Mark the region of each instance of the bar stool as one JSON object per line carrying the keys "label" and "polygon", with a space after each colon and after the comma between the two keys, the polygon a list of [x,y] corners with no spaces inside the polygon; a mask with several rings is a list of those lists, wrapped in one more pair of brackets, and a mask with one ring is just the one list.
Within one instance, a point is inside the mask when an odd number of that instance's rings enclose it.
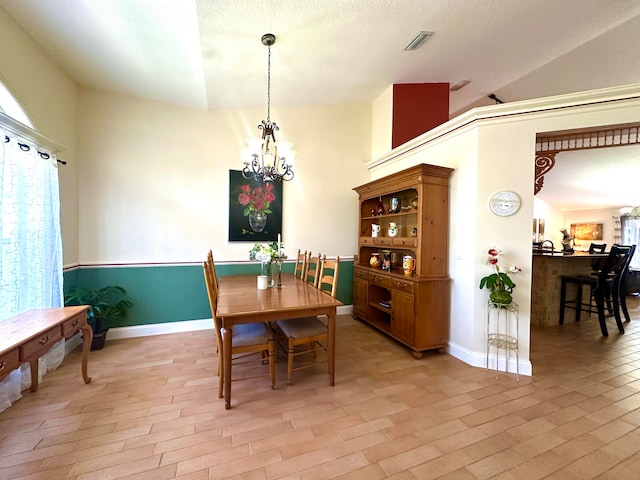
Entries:
{"label": "bar stool", "polygon": [[[584,275],[561,275],[560,307],[559,318],[559,324],[563,325],[564,321],[565,309],[567,308],[575,310],[575,321],[579,323],[583,304],[582,299],[582,292]],[[567,284],[574,284],[576,287],[576,297],[572,300],[566,300]]]}
{"label": "bar stool", "polygon": [[[631,246],[614,245],[597,275],[567,275],[561,277],[560,324],[563,325],[565,308],[576,308],[576,320],[578,322],[583,305],[581,300],[582,288],[585,284],[590,287],[596,302],[599,323],[603,336],[608,336],[608,332],[605,319],[605,303],[611,301],[613,314],[620,334],[625,332],[622,324],[619,310],[620,304],[621,279],[625,270],[628,266],[628,258],[635,249]],[[578,284],[578,297],[573,301],[566,301],[566,286],[569,282]],[[589,302],[588,307],[592,308]]]}
{"label": "bar stool", "polygon": [[[597,276],[606,261],[606,257],[600,257],[594,259],[591,264],[590,275]],[[589,288],[589,304],[586,306],[590,317],[592,313],[597,313],[597,307],[593,293],[590,284],[586,283]],[[588,254],[594,254],[598,253],[600,254],[605,253],[607,244],[605,243],[601,244],[591,243],[589,247]],[[613,314],[612,306],[610,301],[608,298],[606,303],[609,316]]]}
{"label": "bar stool", "polygon": [[[581,275],[563,275],[561,278],[560,309],[559,324],[562,325],[564,321],[565,308],[575,309],[575,321],[580,321],[581,312],[586,311],[590,314],[597,313],[597,305],[594,304],[595,300],[593,294],[592,284],[589,280],[589,276]],[[591,275],[597,275],[601,269],[606,258],[596,258],[592,263],[590,271]],[[604,253],[606,248],[607,244],[601,244],[591,243],[589,249],[589,254]],[[575,284],[577,292],[574,300],[566,300],[566,296],[567,284]],[[583,288],[585,286],[589,287],[589,303],[582,302]],[[613,314],[611,303],[607,302],[608,311]]]}
{"label": "bar stool", "polygon": [[627,306],[626,301],[626,297],[627,291],[626,287],[627,283],[627,279],[629,275],[630,264],[635,253],[637,246],[635,244],[630,246],[631,249],[627,259],[626,263],[620,276],[619,282],[617,286],[617,294],[619,298],[620,306],[624,315],[626,321],[630,323],[630,317]]}

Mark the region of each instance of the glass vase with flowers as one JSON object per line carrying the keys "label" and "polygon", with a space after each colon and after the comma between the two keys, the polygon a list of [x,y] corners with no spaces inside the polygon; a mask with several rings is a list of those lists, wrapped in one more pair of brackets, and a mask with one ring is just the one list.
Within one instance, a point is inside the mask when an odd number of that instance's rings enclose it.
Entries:
{"label": "glass vase with flowers", "polygon": [[282,243],[278,241],[265,244],[256,243],[249,252],[249,259],[252,261],[257,261],[261,262],[261,274],[267,276],[267,286],[269,287],[273,286],[273,265],[276,264],[278,279],[278,285],[281,286],[281,274],[282,262],[288,257],[284,252]]}
{"label": "glass vase with flowers", "polygon": [[492,303],[499,307],[506,308],[512,301],[512,293],[516,285],[509,276],[509,274],[514,274],[522,270],[516,265],[509,266],[502,271],[499,264],[499,258],[503,251],[498,248],[494,247],[488,250],[488,256],[486,264],[490,265],[495,268],[495,272],[482,278],[479,285],[479,289],[487,288],[490,292],[489,298]]}

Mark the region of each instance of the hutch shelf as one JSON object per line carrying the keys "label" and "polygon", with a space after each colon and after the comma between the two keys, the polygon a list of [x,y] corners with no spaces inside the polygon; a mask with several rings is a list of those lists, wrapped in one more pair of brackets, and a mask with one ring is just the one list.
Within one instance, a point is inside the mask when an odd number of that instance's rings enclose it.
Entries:
{"label": "hutch shelf", "polygon": [[[447,249],[449,181],[453,169],[425,164],[421,164],[354,188],[359,195],[358,250],[354,263],[353,317],[367,323],[407,346],[416,358],[421,358],[424,351],[446,346],[449,338],[450,282],[447,271]],[[403,257],[413,257],[415,270],[406,273],[403,269]],[[381,259],[379,266],[376,257]]]}

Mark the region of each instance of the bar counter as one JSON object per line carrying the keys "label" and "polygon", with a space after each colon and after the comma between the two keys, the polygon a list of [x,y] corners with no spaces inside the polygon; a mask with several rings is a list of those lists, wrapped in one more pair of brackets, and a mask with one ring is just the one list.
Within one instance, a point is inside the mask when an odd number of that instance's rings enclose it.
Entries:
{"label": "bar counter", "polygon": [[[566,255],[561,252],[545,253],[534,251],[533,255],[532,270],[531,317],[531,326],[553,326],[559,324],[561,276],[578,274],[589,275],[593,259],[607,257],[609,253],[597,254],[590,254],[585,251],[576,251],[571,254]],[[576,294],[575,286],[569,284],[567,288],[567,298],[573,298]],[[573,315],[565,316],[565,323],[569,317],[573,319]]]}

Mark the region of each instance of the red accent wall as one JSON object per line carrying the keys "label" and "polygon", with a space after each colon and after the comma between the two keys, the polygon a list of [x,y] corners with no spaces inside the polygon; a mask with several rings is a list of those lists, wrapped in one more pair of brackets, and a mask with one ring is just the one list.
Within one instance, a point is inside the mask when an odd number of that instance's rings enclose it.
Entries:
{"label": "red accent wall", "polygon": [[392,149],[449,120],[449,83],[426,83],[422,84],[393,84]]}

